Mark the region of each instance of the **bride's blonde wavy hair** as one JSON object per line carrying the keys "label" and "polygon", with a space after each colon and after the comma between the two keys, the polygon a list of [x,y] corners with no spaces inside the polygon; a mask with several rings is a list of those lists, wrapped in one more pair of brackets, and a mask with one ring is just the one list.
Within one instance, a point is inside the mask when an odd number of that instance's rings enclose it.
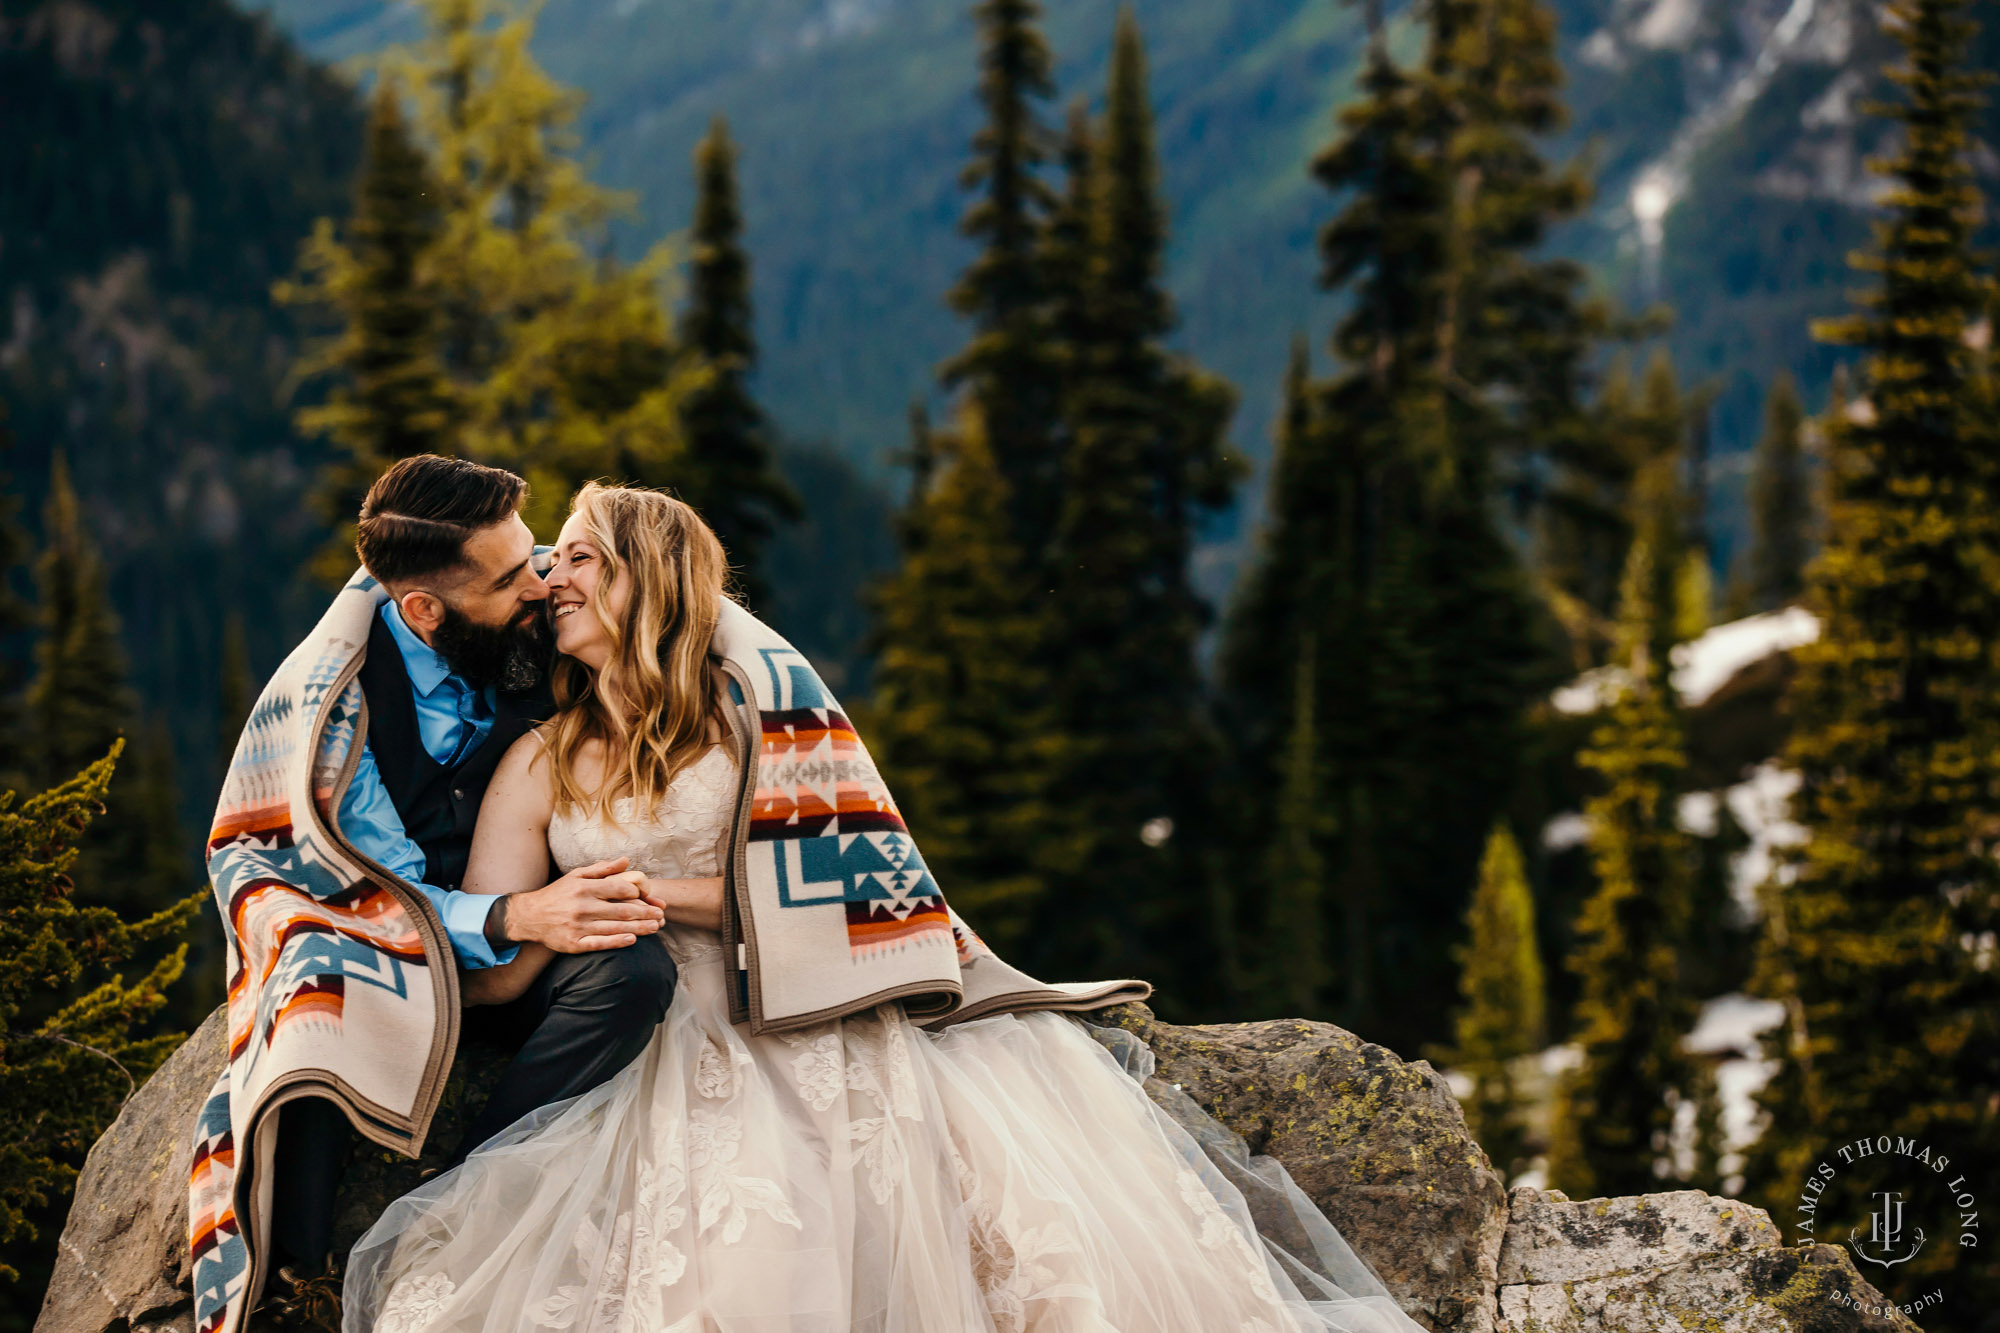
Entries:
{"label": "bride's blonde wavy hair", "polygon": [[[553,768],[556,809],[597,811],[610,818],[614,798],[633,796],[641,810],[653,809],[676,774],[707,751],[709,719],[721,721],[725,740],[730,734],[720,673],[708,656],[727,576],[726,556],[718,538],[690,505],[657,490],[590,482],[573,497],[570,513],[581,516],[603,567],[589,607],[612,641],[610,659],[598,674],[567,656],[558,662],[552,682],[557,711],[544,733]],[[593,740],[604,745],[604,778],[595,791],[587,791],[576,775],[579,753]],[[630,586],[625,608],[615,620],[604,609],[605,594],[620,582]]]}

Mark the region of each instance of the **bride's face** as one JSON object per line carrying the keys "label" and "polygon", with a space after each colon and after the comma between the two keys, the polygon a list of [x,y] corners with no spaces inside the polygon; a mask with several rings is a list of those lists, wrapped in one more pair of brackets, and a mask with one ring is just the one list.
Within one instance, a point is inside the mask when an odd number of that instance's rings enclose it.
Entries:
{"label": "bride's face", "polygon": [[554,564],[545,582],[553,608],[557,650],[600,672],[609,660],[614,645],[604,622],[616,623],[625,608],[630,581],[614,581],[604,585],[605,560],[582,515],[572,513],[562,529],[556,546]]}

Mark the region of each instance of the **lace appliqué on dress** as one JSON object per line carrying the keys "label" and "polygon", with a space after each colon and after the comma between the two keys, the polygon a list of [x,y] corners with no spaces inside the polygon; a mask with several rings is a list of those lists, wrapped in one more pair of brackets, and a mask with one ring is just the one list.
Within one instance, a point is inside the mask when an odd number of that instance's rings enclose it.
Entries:
{"label": "lace appliqu\u00e9 on dress", "polygon": [[733,1244],[742,1238],[751,1211],[765,1212],[773,1221],[799,1229],[802,1225],[780,1186],[772,1179],[740,1174],[733,1168],[741,1148],[742,1124],[738,1117],[705,1109],[691,1112],[689,1160],[693,1173],[699,1233],[704,1234],[720,1222],[722,1244]]}
{"label": "lace appliqu\u00e9 on dress", "polygon": [[1093,1295],[1087,1286],[1059,1281],[1060,1273],[1046,1261],[1061,1253],[1081,1253],[1074,1234],[1061,1221],[1010,1230],[1001,1220],[1000,1211],[961,1150],[954,1132],[946,1140],[966,1207],[973,1274],[998,1333],[1023,1333],[1028,1327],[1028,1304],[1057,1298]]}
{"label": "lace appliqu\u00e9 on dress", "polygon": [[378,1333],[420,1333],[436,1322],[444,1307],[457,1289],[452,1279],[442,1274],[411,1274],[400,1279],[391,1290],[376,1326]]}
{"label": "lace appliqu\u00e9 on dress", "polygon": [[1204,1246],[1234,1254],[1240,1262],[1253,1294],[1259,1299],[1273,1306],[1280,1305],[1280,1298],[1269,1277],[1264,1256],[1254,1249],[1194,1170],[1183,1168],[1179,1180],[1179,1190],[1183,1200],[1193,1212],[1201,1227],[1199,1239]]}

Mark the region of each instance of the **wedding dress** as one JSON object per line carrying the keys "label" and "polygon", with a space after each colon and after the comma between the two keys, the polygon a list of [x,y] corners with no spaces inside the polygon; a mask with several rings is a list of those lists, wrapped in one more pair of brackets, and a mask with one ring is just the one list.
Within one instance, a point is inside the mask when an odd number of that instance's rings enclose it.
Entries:
{"label": "wedding dress", "polygon": [[[753,1036],[729,1022],[719,935],[670,923],[663,929],[681,976],[669,1011],[641,1056],[597,1090],[534,1112],[389,1208],[351,1251],[345,1290],[344,1333],[835,1333],[1112,1333],[1422,1333],[1275,1160],[1247,1155],[1240,1140],[1178,1093],[1164,1110],[1141,1088],[1152,1056],[1131,1034],[1048,1012],[978,1018],[933,1034],[915,1026],[892,1004],[800,1032]],[[615,823],[568,813],[551,823],[549,846],[563,869],[620,855],[653,877],[715,876],[735,793],[735,760],[720,745],[677,775],[656,811],[614,805]],[[1253,1216],[1284,1241],[1260,1237]]]}

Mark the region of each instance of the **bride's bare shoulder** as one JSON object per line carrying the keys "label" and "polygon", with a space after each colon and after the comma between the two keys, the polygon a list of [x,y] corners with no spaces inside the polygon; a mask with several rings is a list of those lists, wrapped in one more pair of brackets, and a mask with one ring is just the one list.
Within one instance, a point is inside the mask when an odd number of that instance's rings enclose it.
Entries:
{"label": "bride's bare shoulder", "polygon": [[538,808],[552,804],[555,786],[553,760],[549,750],[548,728],[545,724],[525,732],[513,742],[496,767],[481,808],[491,807],[496,799],[511,809]]}

